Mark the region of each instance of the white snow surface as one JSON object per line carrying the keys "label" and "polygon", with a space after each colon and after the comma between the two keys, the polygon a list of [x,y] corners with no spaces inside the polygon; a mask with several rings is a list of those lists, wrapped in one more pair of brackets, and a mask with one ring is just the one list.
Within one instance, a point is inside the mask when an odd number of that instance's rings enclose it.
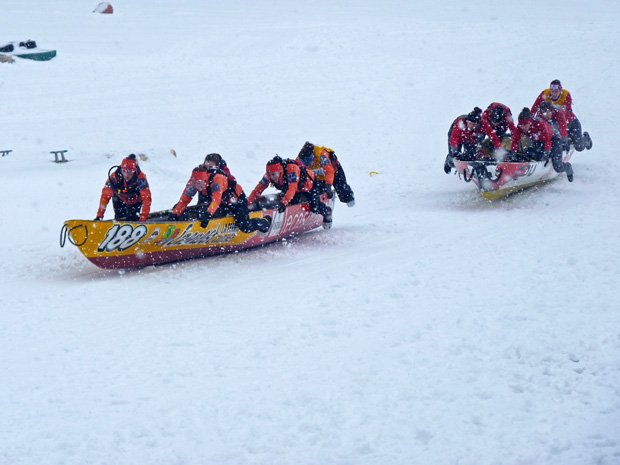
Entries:
{"label": "white snow surface", "polygon": [[[14,150],[0,161],[0,300],[0,465],[66,464],[257,464],[612,465],[620,463],[620,316],[617,290],[620,279],[620,189],[617,147],[620,3],[604,1],[495,1],[241,0],[117,0],[112,15],[92,13],[98,0],[2,0],[0,42],[30,39],[59,53],[52,61],[0,64],[1,121],[0,150]],[[154,211],[170,208],[179,198],[191,169],[209,152],[220,152],[247,193],[254,187],[274,153],[294,158],[306,140],[336,150],[358,200],[354,209],[337,204],[333,227],[250,251],[127,272],[101,270],[86,260],[74,246],[59,247],[59,231],[65,219],[94,218],[108,170],[130,152],[148,156],[141,164],[151,185]],[[494,202],[484,201],[474,186],[442,171],[449,126],[455,117],[498,100],[517,114],[557,77],[573,95],[575,112],[594,140],[593,150],[573,155],[574,183],[562,176],[543,187]],[[55,164],[49,151],[65,149],[70,163]]]}

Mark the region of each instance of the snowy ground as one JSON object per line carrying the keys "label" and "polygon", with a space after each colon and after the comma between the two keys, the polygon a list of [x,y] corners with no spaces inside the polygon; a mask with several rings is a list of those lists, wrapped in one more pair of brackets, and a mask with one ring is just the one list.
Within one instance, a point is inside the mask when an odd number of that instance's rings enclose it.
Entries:
{"label": "snowy ground", "polygon": [[[0,161],[0,242],[0,464],[266,464],[612,465],[620,463],[620,319],[617,290],[620,274],[620,183],[617,178],[616,125],[620,3],[612,2],[474,2],[266,1],[118,1],[113,15],[94,14],[96,1],[3,0],[0,43],[30,38],[59,52],[53,61],[0,64],[2,111],[0,150],[14,150]],[[131,151],[149,156],[141,165],[151,184],[154,211],[168,208],[178,200],[190,171],[208,152],[220,152],[246,191],[251,191],[273,154],[293,157],[306,139],[335,149],[358,198],[353,210],[338,204],[333,228],[253,251],[130,272],[103,271],[88,263],[75,247],[58,247],[59,230],[66,218],[94,218],[108,169]],[[556,77],[572,92],[578,117],[594,139],[594,150],[574,155],[575,182],[561,178],[542,188],[491,203],[483,200],[472,185],[443,173],[447,130],[455,116],[499,100],[517,113]],[[68,149],[69,164],[52,164],[51,150]]]}

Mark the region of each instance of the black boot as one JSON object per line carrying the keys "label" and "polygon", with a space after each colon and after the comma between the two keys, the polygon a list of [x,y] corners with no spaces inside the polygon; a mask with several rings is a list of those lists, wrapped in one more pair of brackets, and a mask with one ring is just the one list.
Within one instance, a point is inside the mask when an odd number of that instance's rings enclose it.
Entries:
{"label": "black boot", "polygon": [[330,229],[332,225],[332,213],[331,208],[328,208],[328,213],[323,216],[323,228],[326,229]]}
{"label": "black boot", "polygon": [[584,140],[586,149],[589,150],[591,149],[593,144],[592,141],[592,140],[588,132],[584,132],[583,135]]}
{"label": "black boot", "polygon": [[454,168],[455,166],[453,160],[453,156],[450,154],[448,154],[445,160],[444,165],[444,171],[446,174],[450,174],[453,167]]}
{"label": "black boot", "polygon": [[266,233],[268,232],[272,222],[272,217],[269,215],[265,215],[261,222],[262,223],[260,227],[259,226],[259,231],[262,233]]}
{"label": "black boot", "polygon": [[569,163],[565,163],[565,173],[566,171],[568,181],[571,182],[573,181],[573,172],[572,165]]}

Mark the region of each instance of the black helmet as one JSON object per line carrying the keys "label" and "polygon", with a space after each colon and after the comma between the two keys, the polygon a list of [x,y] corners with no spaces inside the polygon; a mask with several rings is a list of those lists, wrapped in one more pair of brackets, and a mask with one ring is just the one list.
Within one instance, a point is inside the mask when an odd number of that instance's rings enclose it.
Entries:
{"label": "black helmet", "polygon": [[520,113],[518,117],[519,122],[523,121],[527,121],[532,119],[532,115],[530,109],[526,107],[524,107]]}
{"label": "black helmet", "polygon": [[298,156],[299,160],[307,166],[313,165],[314,157],[314,146],[311,142],[306,142],[300,151]]}
{"label": "black helmet", "polygon": [[504,107],[498,106],[494,108],[493,109],[491,113],[491,122],[494,124],[501,124],[504,119],[505,110]]}
{"label": "black helmet", "polygon": [[540,113],[543,113],[554,110],[553,109],[553,105],[548,101],[543,101],[540,105],[539,109]]}
{"label": "black helmet", "polygon": [[308,158],[309,156],[314,154],[314,146],[313,144],[309,142],[305,142],[305,143],[300,151],[298,155],[300,159],[304,158]]}
{"label": "black helmet", "polygon": [[204,163],[211,162],[215,163],[216,165],[220,165],[222,161],[222,158],[220,154],[216,153],[210,153],[205,156],[205,158]]}
{"label": "black helmet", "polygon": [[480,124],[481,120],[482,111],[479,107],[475,107],[472,112],[470,112],[467,116],[466,120],[476,124]]}

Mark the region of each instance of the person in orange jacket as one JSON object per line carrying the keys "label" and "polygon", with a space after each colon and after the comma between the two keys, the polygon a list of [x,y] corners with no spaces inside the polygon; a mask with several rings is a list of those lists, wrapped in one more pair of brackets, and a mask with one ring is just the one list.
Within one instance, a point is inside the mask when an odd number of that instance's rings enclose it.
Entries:
{"label": "person in orange jacket", "polygon": [[545,101],[549,102],[558,109],[564,109],[566,113],[568,128],[568,138],[572,141],[576,151],[590,150],[592,147],[592,140],[588,132],[582,132],[582,127],[580,122],[575,115],[572,109],[572,97],[569,91],[563,88],[560,80],[556,79],[550,83],[550,87],[542,91],[537,98],[534,103],[531,110],[534,114],[538,113],[540,105]]}
{"label": "person in orange jacket", "polygon": [[109,175],[102,191],[99,207],[95,220],[99,221],[103,219],[109,200],[112,199],[115,216],[115,220],[124,221],[136,221],[145,222],[148,218],[150,211],[152,199],[151,194],[146,176],[140,169],[135,155],[131,154],[121,162],[121,166],[117,167],[115,171]]}
{"label": "person in orange jacket", "polygon": [[330,229],[332,222],[332,209],[323,203],[320,198],[323,192],[315,182],[315,176],[313,172],[305,168],[301,162],[289,159],[284,159],[276,156],[266,163],[266,172],[248,198],[248,204],[254,205],[262,193],[270,184],[283,193],[277,208],[278,212],[283,213],[290,204],[300,203],[302,199],[302,194],[305,194],[311,211],[323,215],[323,228]]}
{"label": "person in orange jacket", "polygon": [[211,153],[206,155],[205,159],[202,165],[203,166],[208,169],[208,165],[215,162],[217,168],[225,173],[229,181],[236,181],[236,179],[231,173],[228,167],[226,162],[219,153]]}
{"label": "person in orange jacket", "polygon": [[180,220],[188,205],[196,193],[200,194],[198,205],[203,205],[198,214],[202,228],[207,228],[212,217],[222,217],[229,214],[233,217],[238,228],[243,232],[248,234],[258,230],[263,233],[268,231],[271,224],[271,219],[268,215],[264,218],[249,218],[247,198],[241,186],[235,181],[229,179],[224,171],[218,169],[220,158],[218,154],[209,154],[202,166],[195,167],[179,201],[168,218],[171,222]]}
{"label": "person in orange jacket", "polygon": [[[529,108],[525,107],[518,116],[518,123],[516,131],[513,135],[513,141],[520,141],[523,135],[528,136],[528,145],[524,148],[523,153],[528,159],[532,159],[536,161],[540,161],[551,158],[554,170],[559,173],[566,172],[569,183],[573,181],[573,170],[571,164],[567,162],[563,162],[561,137],[554,135],[553,127],[546,121],[537,117],[533,117]],[[517,152],[522,148],[519,143],[512,143],[511,156],[515,159],[519,159]]]}
{"label": "person in orange jacket", "polygon": [[315,183],[327,193],[330,199],[333,197],[332,188],[333,187],[340,201],[344,203],[349,207],[353,207],[355,204],[354,194],[351,187],[347,182],[346,176],[343,168],[333,150],[325,147],[315,145],[306,141],[298,155],[297,160],[301,161],[308,170],[312,171],[315,175]]}

